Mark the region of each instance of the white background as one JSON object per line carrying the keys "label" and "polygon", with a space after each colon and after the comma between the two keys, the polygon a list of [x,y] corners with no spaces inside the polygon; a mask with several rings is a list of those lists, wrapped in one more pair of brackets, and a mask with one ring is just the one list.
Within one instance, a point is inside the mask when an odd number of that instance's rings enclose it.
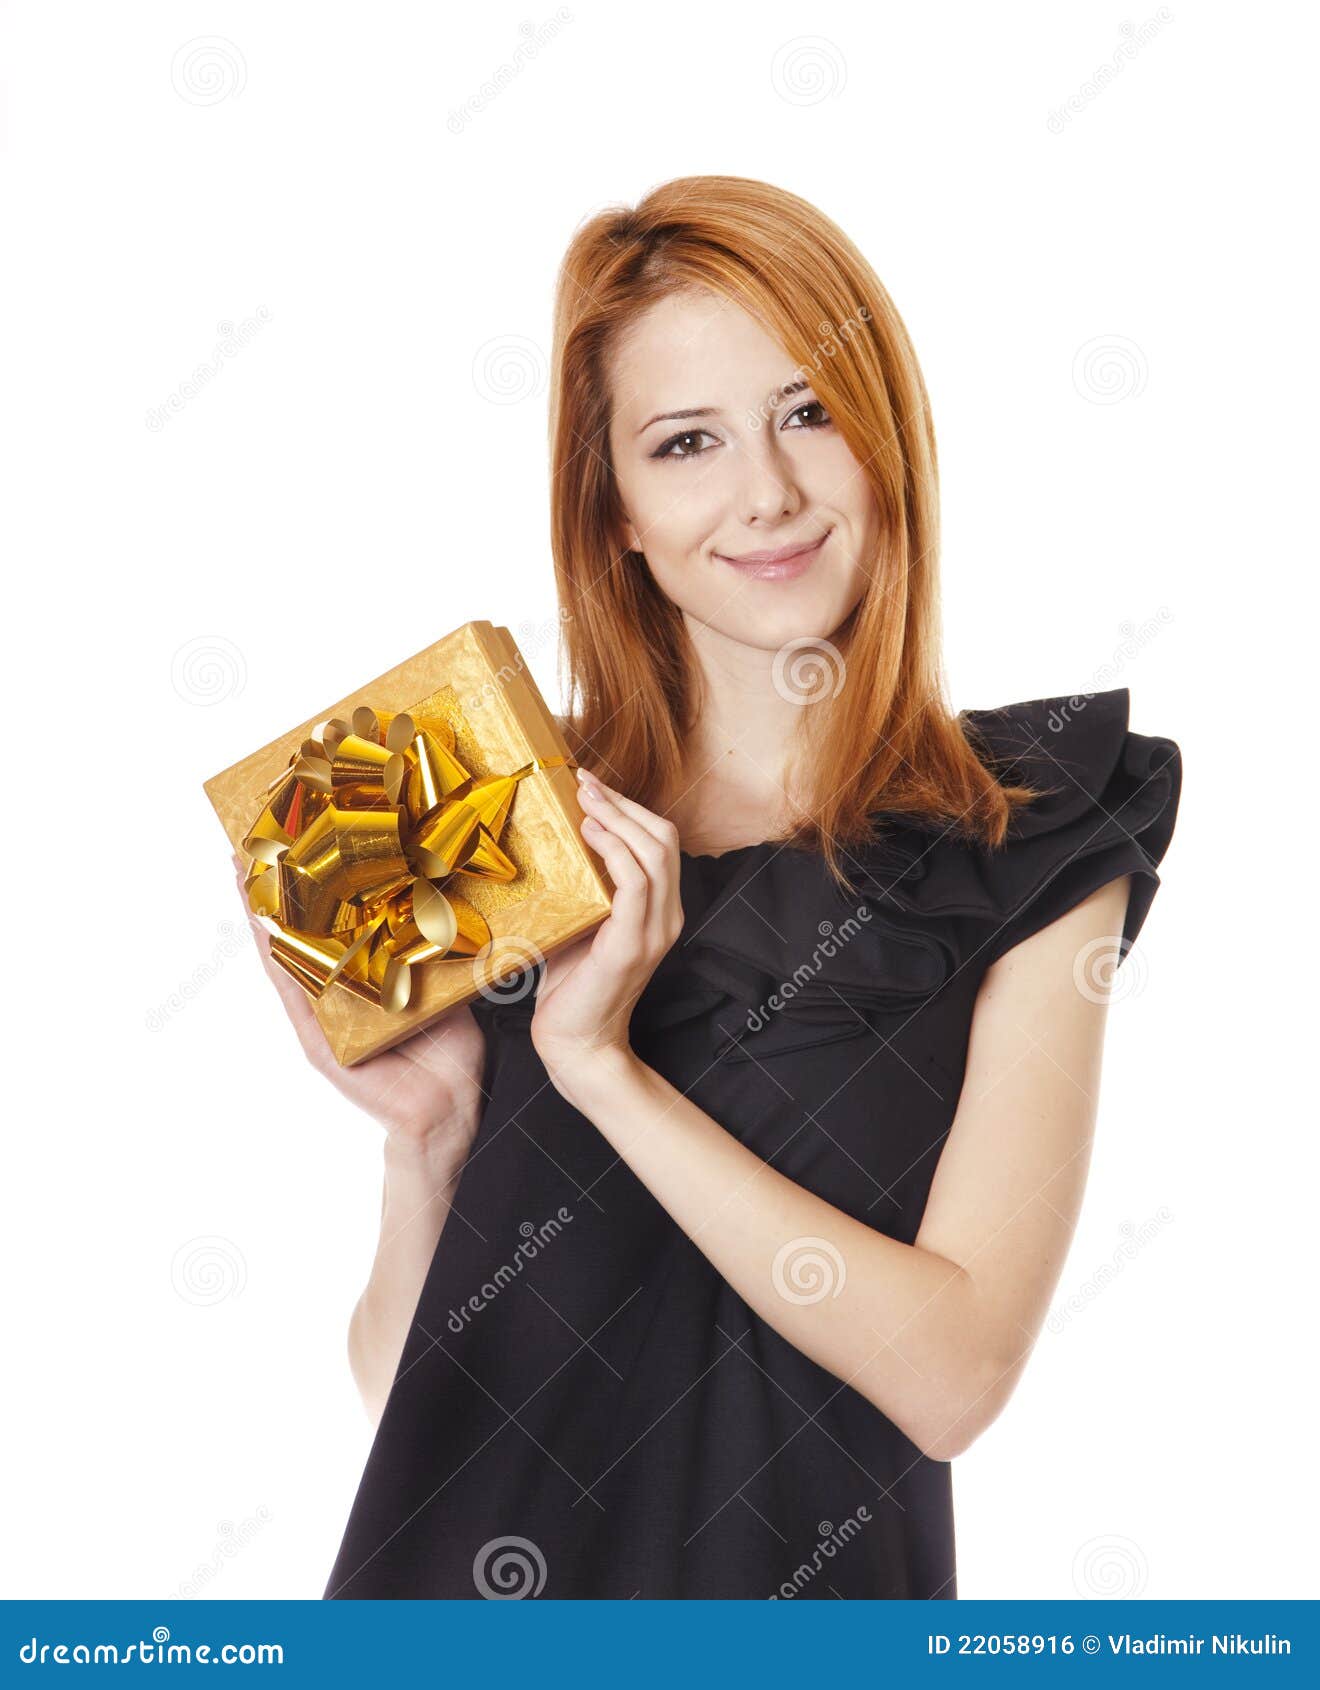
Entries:
{"label": "white background", "polygon": [[[1316,274],[1307,247],[1314,44],[1300,8],[830,5],[446,7],[212,3],[15,5],[8,16],[4,166],[9,945],[4,1594],[21,1597],[320,1596],[372,1438],[346,1367],[346,1327],[377,1239],[381,1131],[308,1069],[245,934],[226,845],[201,781],[470,617],[510,625],[558,708],[545,437],[551,294],[559,254],[582,218],[677,174],[724,172],[768,179],[818,203],[870,257],[909,325],[931,390],[942,464],[947,659],[955,708],[1128,685],[1134,730],[1176,738],[1186,764],[1182,809],[1128,991],[1112,1008],[1097,1144],[1082,1222],[1058,1295],[1085,1303],[1044,1337],[1010,1408],[955,1467],[961,1596],[1295,1597],[1314,1592],[1314,1236],[1312,627]],[[223,334],[257,321],[194,396],[173,402]],[[1155,1233],[1126,1259],[1130,1228]]]}

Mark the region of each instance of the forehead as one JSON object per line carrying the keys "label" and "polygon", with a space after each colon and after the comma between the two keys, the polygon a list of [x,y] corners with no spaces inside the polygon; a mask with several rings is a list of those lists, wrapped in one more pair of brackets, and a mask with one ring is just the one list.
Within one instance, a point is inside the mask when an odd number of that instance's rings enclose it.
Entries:
{"label": "forehead", "polygon": [[662,409],[696,406],[756,403],[777,384],[787,381],[793,371],[787,353],[759,322],[739,305],[704,291],[685,290],[668,295],[639,315],[619,339],[609,364],[616,415],[624,421]]}

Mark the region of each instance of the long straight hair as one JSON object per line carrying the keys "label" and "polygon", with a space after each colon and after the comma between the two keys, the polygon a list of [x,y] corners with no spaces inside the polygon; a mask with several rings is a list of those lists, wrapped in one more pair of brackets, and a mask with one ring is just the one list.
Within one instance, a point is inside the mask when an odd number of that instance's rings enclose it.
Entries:
{"label": "long straight hair", "polygon": [[692,176],[655,187],[635,208],[604,209],[577,228],[563,260],[556,288],[550,405],[551,527],[567,685],[565,730],[574,754],[647,808],[657,809],[681,788],[684,743],[701,710],[701,674],[678,607],[659,589],[642,554],[627,551],[609,441],[609,361],[620,337],[642,312],[677,289],[700,288],[739,305],[760,322],[805,374],[873,489],[881,512],[881,538],[863,597],[839,630],[784,657],[811,672],[793,682],[809,700],[814,679],[823,696],[802,708],[794,747],[814,783],[806,815],[784,843],[821,852],[838,884],[849,885],[840,857],[882,836],[878,813],[915,817],[995,846],[1003,841],[1013,807],[1038,795],[1034,787],[1002,785],[944,694],[938,571],[938,466],[929,399],[908,331],[871,266],[837,226],[806,200],[761,181],[731,176]]}

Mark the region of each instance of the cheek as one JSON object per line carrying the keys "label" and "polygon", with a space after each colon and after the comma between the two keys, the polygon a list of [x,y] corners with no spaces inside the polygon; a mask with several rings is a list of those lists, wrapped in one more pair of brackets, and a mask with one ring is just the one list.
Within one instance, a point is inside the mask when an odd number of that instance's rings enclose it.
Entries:
{"label": "cheek", "polygon": [[838,450],[817,466],[822,473],[812,478],[811,495],[818,507],[839,524],[846,551],[872,555],[879,543],[881,527],[879,503],[867,477],[848,448],[840,442]]}
{"label": "cheek", "polygon": [[728,498],[722,491],[718,472],[708,472],[695,464],[667,466],[647,479],[643,505],[651,549],[657,554],[679,561],[710,543],[719,533]]}
{"label": "cheek", "polygon": [[846,443],[836,435],[828,441],[817,441],[818,450],[812,454],[810,464],[803,467],[803,483],[813,503],[837,513],[851,524],[858,525],[864,521],[867,504],[872,497],[866,477]]}

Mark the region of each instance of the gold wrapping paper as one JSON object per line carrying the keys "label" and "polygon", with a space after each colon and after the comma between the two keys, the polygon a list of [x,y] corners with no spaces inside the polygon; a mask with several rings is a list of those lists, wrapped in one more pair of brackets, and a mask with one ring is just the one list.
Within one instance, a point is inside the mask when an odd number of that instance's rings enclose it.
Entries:
{"label": "gold wrapping paper", "polygon": [[250,907],[272,934],[272,955],[307,991],[336,1060],[349,1067],[391,1047],[486,987],[589,931],[609,914],[611,890],[602,865],[581,839],[577,784],[566,745],[507,629],[473,621],[204,784],[232,845],[248,868],[245,881]]}

